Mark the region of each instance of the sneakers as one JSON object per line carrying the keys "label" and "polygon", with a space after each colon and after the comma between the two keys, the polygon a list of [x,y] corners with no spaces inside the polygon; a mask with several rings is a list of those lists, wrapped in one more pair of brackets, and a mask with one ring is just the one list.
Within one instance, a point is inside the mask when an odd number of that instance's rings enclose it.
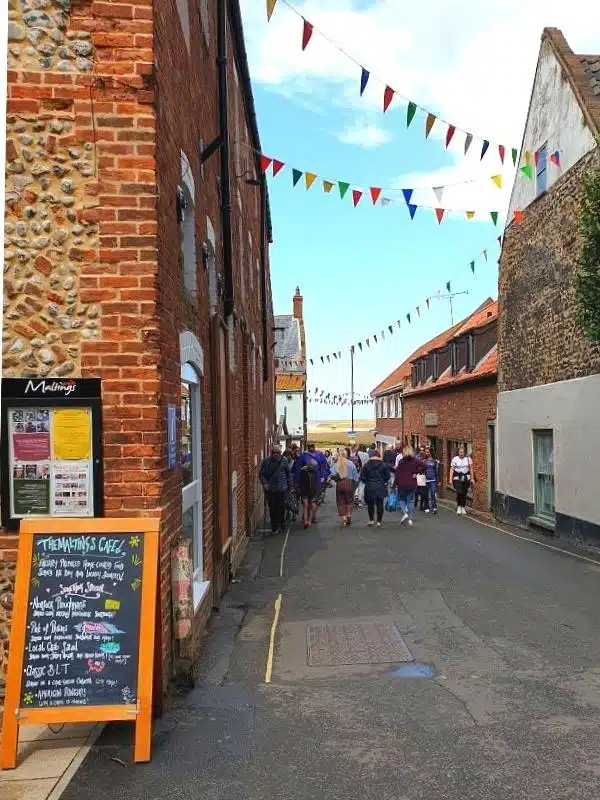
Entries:
{"label": "sneakers", "polygon": [[408,514],[406,513],[404,513],[400,521],[400,524],[402,524],[409,519]]}
{"label": "sneakers", "polygon": [[466,515],[467,513],[466,507],[459,507],[461,506],[457,507],[457,512],[455,512],[459,515]]}
{"label": "sneakers", "polygon": [[410,528],[413,524],[413,520],[412,519],[409,519],[408,518],[407,523]]}
{"label": "sneakers", "polygon": [[381,522],[377,522],[376,525],[378,528],[382,527],[382,523]]}
{"label": "sneakers", "polygon": [[372,520],[367,523],[367,524],[369,527],[373,527],[375,523]]}
{"label": "sneakers", "polygon": [[425,508],[425,513],[428,514],[430,513],[430,509],[428,507],[426,510]]}
{"label": "sneakers", "polygon": [[462,513],[461,508],[460,506],[457,506],[456,510],[456,514],[459,515],[463,514]]}

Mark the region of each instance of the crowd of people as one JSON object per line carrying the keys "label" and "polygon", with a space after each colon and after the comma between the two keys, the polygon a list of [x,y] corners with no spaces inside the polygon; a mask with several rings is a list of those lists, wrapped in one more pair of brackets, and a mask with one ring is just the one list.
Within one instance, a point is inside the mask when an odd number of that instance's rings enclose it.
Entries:
{"label": "crowd of people", "polygon": [[[289,510],[295,515],[298,503],[302,505],[304,529],[316,524],[318,508],[325,502],[326,488],[335,483],[336,501],[339,516],[345,528],[350,526],[353,512],[356,506],[366,506],[369,526],[381,527],[387,500],[389,506],[392,497],[402,514],[400,522],[412,527],[415,508],[419,508],[425,513],[437,514],[437,501],[440,478],[440,464],[432,447],[422,444],[416,453],[410,445],[397,441],[395,447],[386,449],[382,455],[376,445],[338,448],[336,452],[317,450],[314,443],[308,443],[304,452],[296,445],[283,453],[280,446],[274,445],[269,456],[262,462],[259,477],[267,498],[272,533],[284,532]],[[449,479],[456,492],[456,514],[465,514],[469,488],[475,484],[472,459],[461,445],[451,461]]]}

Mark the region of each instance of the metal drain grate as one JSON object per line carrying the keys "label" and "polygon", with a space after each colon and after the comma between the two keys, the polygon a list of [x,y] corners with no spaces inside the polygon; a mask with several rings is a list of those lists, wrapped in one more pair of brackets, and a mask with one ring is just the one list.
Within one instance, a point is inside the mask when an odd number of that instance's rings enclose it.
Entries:
{"label": "metal drain grate", "polygon": [[309,625],[307,629],[307,662],[309,666],[336,666],[406,662],[413,661],[411,653],[394,625],[387,622],[370,622]]}

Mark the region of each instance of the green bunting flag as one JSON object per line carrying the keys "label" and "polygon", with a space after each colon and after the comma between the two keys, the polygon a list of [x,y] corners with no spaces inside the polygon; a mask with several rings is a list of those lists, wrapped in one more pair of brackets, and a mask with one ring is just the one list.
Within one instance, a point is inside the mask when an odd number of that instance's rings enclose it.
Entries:
{"label": "green bunting flag", "polygon": [[498,213],[497,211],[493,211],[491,212],[490,212],[492,220],[495,226],[496,224],[497,226],[498,217]]}
{"label": "green bunting flag", "polygon": [[344,182],[338,181],[338,186],[341,198],[343,199],[345,195],[349,188],[350,184],[346,182]]}
{"label": "green bunting flag", "polygon": [[517,148],[513,148],[512,151],[512,155],[513,165],[516,166],[518,155],[518,150]]}
{"label": "green bunting flag", "polygon": [[293,186],[295,187],[301,178],[303,173],[299,170],[293,168],[292,172],[293,178]]}
{"label": "green bunting flag", "polygon": [[406,316],[407,319],[409,323],[411,322],[411,318],[409,312]]}
{"label": "green bunting flag", "polygon": [[415,115],[417,109],[417,105],[413,102],[409,102],[407,110],[407,127],[409,127]]}
{"label": "green bunting flag", "polygon": [[470,264],[471,270],[474,275],[475,272],[475,261],[472,261]]}
{"label": "green bunting flag", "polygon": [[529,178],[532,179],[533,175],[532,169],[530,164],[525,164],[525,165],[521,167],[521,171]]}

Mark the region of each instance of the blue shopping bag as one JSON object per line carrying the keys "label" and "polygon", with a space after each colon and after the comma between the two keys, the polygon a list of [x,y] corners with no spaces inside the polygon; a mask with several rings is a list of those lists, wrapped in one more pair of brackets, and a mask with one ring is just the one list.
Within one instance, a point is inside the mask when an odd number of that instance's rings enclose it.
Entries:
{"label": "blue shopping bag", "polygon": [[395,512],[398,507],[398,496],[396,491],[392,490],[389,495],[386,502],[386,511],[391,512]]}

